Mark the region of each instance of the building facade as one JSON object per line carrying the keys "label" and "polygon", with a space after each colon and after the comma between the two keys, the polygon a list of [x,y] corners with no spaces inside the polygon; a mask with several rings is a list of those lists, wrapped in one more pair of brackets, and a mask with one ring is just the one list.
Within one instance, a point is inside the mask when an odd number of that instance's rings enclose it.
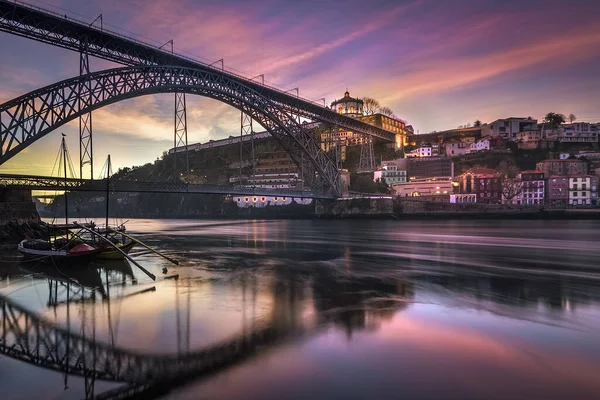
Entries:
{"label": "building facade", "polygon": [[598,143],[598,133],[595,128],[595,125],[593,124],[582,122],[577,122],[579,123],[563,124],[561,127],[561,131],[558,136],[558,141],[562,143],[589,143],[591,144]]}
{"label": "building facade", "polygon": [[294,202],[301,205],[308,205],[312,203],[312,199],[308,198],[284,197],[262,196],[233,196],[233,202],[240,208],[247,208],[252,207],[261,208],[269,206],[279,206],[292,204]]}
{"label": "building facade", "polygon": [[539,145],[542,138],[541,130],[534,129],[532,130],[527,130],[517,133],[515,139],[518,144],[518,149],[536,149]]}
{"label": "building facade", "polygon": [[431,179],[416,179],[403,183],[396,184],[391,186],[397,196],[404,197],[419,197],[442,196],[449,196],[452,192],[452,178],[433,178]]}
{"label": "building facade", "polygon": [[401,159],[400,166],[405,165],[407,174],[407,180],[438,178],[452,178],[454,175],[454,164],[451,158],[437,156],[439,157],[415,158]]}
{"label": "building facade", "polygon": [[455,181],[457,184],[456,188],[458,192],[457,194],[476,194],[477,203],[496,204],[500,204],[502,200],[502,180],[497,171],[493,169],[483,168],[473,168],[456,177]]}
{"label": "building facade", "polygon": [[517,178],[520,183],[521,192],[517,197],[517,204],[526,205],[543,205],[545,201],[545,181],[543,172],[532,170],[530,171],[522,171]]}
{"label": "building facade", "polygon": [[485,125],[483,130],[482,135],[499,136],[506,140],[515,141],[517,133],[532,129],[537,129],[537,120],[530,118],[511,117],[504,119],[499,119],[489,124]]}
{"label": "building facade", "polygon": [[454,142],[446,143],[445,146],[445,154],[449,157],[459,156],[465,154],[469,151],[470,147],[467,143],[460,141],[462,142]]}
{"label": "building facade", "polygon": [[405,168],[400,168],[400,163],[396,160],[390,160],[388,161],[382,161],[381,174],[381,178],[389,185],[400,183],[403,183],[407,181],[407,172]]}
{"label": "building facade", "polygon": [[584,175],[586,176],[572,176],[568,177],[569,187],[568,204],[573,206],[584,205],[597,205],[598,179],[596,176]]}
{"label": "building facade", "polygon": [[551,176],[556,175],[560,176],[577,175],[587,175],[587,164],[585,161],[576,159],[565,159],[561,160],[553,159],[548,159],[536,164],[536,170],[543,172],[545,176]]}
{"label": "building facade", "polygon": [[417,148],[406,154],[406,157],[410,158],[415,157],[431,157],[433,154],[433,149],[431,144],[422,144],[421,146]]}
{"label": "building facade", "polygon": [[563,207],[567,206],[569,198],[569,178],[564,176],[550,176],[546,181],[546,200],[547,204],[557,207]]}

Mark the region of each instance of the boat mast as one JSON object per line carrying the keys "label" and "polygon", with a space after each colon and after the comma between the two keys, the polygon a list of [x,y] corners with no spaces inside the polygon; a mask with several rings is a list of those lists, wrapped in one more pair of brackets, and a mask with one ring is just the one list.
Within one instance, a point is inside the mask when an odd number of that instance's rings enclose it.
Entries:
{"label": "boat mast", "polygon": [[111,168],[111,160],[110,155],[109,153],[107,161],[106,184],[106,213],[105,228],[108,234],[109,214],[109,183]]}
{"label": "boat mast", "polygon": [[[62,141],[63,164],[64,174],[64,188],[65,192],[64,192],[65,214],[65,225],[68,225],[68,214],[67,191],[67,151],[64,132],[63,134]],[[68,229],[66,229],[66,234],[68,240]]]}

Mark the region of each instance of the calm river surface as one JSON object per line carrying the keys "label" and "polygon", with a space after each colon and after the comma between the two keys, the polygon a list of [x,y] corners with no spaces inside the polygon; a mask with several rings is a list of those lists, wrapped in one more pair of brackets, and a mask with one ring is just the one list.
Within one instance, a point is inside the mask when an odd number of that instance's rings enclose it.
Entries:
{"label": "calm river surface", "polygon": [[[184,356],[265,329],[276,329],[279,337],[256,352],[213,374],[196,377],[173,387],[162,398],[183,399],[360,399],[372,398],[439,399],[600,399],[600,221],[355,221],[287,220],[267,221],[131,220],[127,230],[181,263],[177,267],[137,246],[132,252],[133,257],[158,277],[155,283],[136,267],[117,262],[76,270],[21,265],[14,251],[0,252],[0,295],[59,328],[110,347],[146,355]],[[0,399],[77,399],[85,397],[84,380],[0,354]],[[95,395],[124,384],[97,380]],[[179,279],[166,279],[178,273]]]}

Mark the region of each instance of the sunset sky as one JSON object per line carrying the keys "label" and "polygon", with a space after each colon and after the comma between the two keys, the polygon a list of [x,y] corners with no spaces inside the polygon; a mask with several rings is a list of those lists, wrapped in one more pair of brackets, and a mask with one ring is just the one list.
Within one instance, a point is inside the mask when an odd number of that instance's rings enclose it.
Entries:
{"label": "sunset sky", "polygon": [[[45,0],[30,3],[88,21],[102,12],[106,28],[123,30],[158,45],[173,38],[176,51],[209,62],[224,58],[226,67],[253,76],[263,73],[269,82],[285,89],[299,87],[301,96],[317,100],[324,96],[328,104],[348,89],[353,96],[377,98],[421,133],[452,128],[479,119],[486,122],[504,117],[517,116],[540,118],[547,112],[573,113],[582,121],[600,122],[600,0],[491,0],[337,1],[119,0],[80,1],[76,0]],[[94,112],[95,169],[98,173],[109,152],[116,167],[145,164],[154,160],[173,145],[173,94],[136,98]],[[78,74],[78,54],[0,32],[0,103],[40,87]],[[188,96],[188,126],[190,143],[239,135],[239,112],[213,100]],[[54,133],[40,140],[0,167],[0,173],[50,173],[58,150],[60,134]],[[73,160],[78,159],[77,121],[61,129],[68,137]],[[106,69],[117,65],[92,58],[91,70]]]}

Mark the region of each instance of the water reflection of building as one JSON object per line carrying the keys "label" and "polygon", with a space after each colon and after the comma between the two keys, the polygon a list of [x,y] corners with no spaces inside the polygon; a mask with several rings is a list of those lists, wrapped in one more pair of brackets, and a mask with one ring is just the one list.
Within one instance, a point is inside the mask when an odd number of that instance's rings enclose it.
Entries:
{"label": "water reflection of building", "polygon": [[397,311],[408,306],[407,300],[413,298],[413,289],[411,283],[394,279],[382,279],[371,277],[342,277],[332,272],[318,270],[314,275],[313,286],[314,305],[318,321],[322,324],[331,323],[342,326],[349,338],[355,330],[370,329],[376,329],[382,321],[391,319]]}

